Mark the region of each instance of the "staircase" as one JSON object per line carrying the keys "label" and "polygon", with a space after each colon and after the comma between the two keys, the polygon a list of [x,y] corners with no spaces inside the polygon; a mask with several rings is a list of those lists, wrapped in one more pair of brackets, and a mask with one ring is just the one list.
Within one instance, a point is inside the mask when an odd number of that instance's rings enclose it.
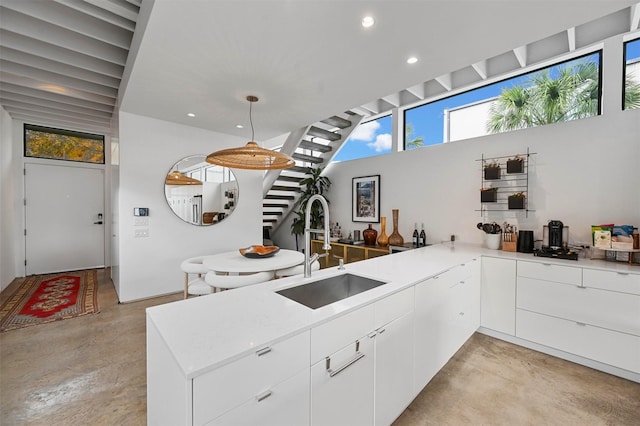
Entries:
{"label": "staircase", "polygon": [[352,112],[347,112],[342,116],[336,115],[309,126],[304,127],[290,134],[280,150],[293,158],[296,163],[295,167],[283,170],[271,170],[265,174],[263,186],[263,227],[272,232],[276,230],[293,210],[302,192],[300,182],[307,177],[306,172],[307,168],[324,167],[329,164],[341,146],[360,123],[364,117]]}

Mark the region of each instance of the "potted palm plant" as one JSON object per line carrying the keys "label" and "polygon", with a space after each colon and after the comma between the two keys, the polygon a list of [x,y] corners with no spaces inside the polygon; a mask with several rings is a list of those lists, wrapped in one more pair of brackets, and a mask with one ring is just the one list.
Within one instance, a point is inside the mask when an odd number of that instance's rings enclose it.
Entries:
{"label": "potted palm plant", "polygon": [[496,202],[497,200],[497,194],[498,188],[496,187],[492,187],[490,188],[485,188],[481,189],[481,202]]}
{"label": "potted palm plant", "polygon": [[523,158],[516,155],[515,157],[508,159],[506,164],[507,166],[507,173],[510,174],[523,173],[524,171],[524,163]]}
{"label": "potted palm plant", "polygon": [[487,180],[493,180],[500,179],[500,166],[498,162],[492,161],[493,162],[489,162],[485,163],[484,168],[484,179]]}
{"label": "potted palm plant", "polygon": [[508,200],[508,208],[511,209],[524,209],[525,207],[525,194],[522,192],[518,192],[513,194],[509,195]]}

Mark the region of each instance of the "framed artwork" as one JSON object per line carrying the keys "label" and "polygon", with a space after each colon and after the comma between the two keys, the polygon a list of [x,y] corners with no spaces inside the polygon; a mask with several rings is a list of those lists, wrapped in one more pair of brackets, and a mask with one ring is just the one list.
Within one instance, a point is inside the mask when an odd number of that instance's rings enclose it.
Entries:
{"label": "framed artwork", "polygon": [[372,176],[356,177],[352,179],[352,222],[361,222],[378,223],[380,219],[380,175],[374,175]]}

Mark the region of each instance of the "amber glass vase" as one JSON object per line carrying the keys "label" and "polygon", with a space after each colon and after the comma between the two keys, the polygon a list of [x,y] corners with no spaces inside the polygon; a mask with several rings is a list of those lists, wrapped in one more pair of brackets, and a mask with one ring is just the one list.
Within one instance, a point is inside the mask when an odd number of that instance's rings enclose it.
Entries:
{"label": "amber glass vase", "polygon": [[402,236],[398,233],[398,216],[399,212],[397,208],[392,210],[393,220],[393,230],[392,234],[388,237],[388,244],[396,246],[400,246],[404,244],[404,240]]}
{"label": "amber glass vase", "polygon": [[363,232],[363,236],[365,245],[375,245],[376,243],[376,238],[378,234],[376,230],[372,228],[372,224],[369,224],[367,230],[366,228]]}
{"label": "amber glass vase", "polygon": [[386,218],[387,217],[383,216],[379,219],[381,219],[381,230],[377,240],[378,245],[381,246],[387,246],[389,243],[389,239],[386,233]]}

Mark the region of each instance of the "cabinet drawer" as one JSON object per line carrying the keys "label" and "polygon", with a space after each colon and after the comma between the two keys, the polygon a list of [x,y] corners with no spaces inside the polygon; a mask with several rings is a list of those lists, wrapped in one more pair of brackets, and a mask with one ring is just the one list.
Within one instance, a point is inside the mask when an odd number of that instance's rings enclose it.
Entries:
{"label": "cabinet drawer", "polygon": [[516,318],[516,336],[540,344],[637,373],[640,373],[640,337],[587,325],[580,325],[575,322],[552,317],[519,309],[517,309]]}
{"label": "cabinet drawer", "polygon": [[361,308],[316,327],[311,330],[311,364],[313,364],[353,342],[360,337],[369,333],[374,329],[374,303]]}
{"label": "cabinet drawer", "polygon": [[193,379],[193,420],[195,425],[204,424],[266,390],[290,377],[309,366],[310,332],[304,332],[285,341],[276,344],[270,347],[262,348],[255,353]]}
{"label": "cabinet drawer", "polygon": [[582,285],[582,268],[557,265],[549,263],[545,263],[518,261],[517,264],[517,275],[520,277],[524,277],[556,282],[577,285]]}
{"label": "cabinet drawer", "polygon": [[616,291],[638,295],[640,295],[640,274],[627,273],[608,271],[584,269],[583,274],[583,285],[589,287],[597,288]]}
{"label": "cabinet drawer", "polygon": [[414,287],[411,287],[383,299],[375,303],[375,323],[374,328],[378,328],[392,321],[413,310],[414,302]]}
{"label": "cabinet drawer", "polygon": [[640,336],[640,296],[586,287],[581,287],[570,285],[519,277],[517,283],[517,307],[523,309],[622,332]]}
{"label": "cabinet drawer", "polygon": [[279,384],[256,395],[245,403],[233,409],[207,424],[209,426],[261,425],[266,426],[297,425],[309,425],[310,379],[309,370],[305,370]]}

